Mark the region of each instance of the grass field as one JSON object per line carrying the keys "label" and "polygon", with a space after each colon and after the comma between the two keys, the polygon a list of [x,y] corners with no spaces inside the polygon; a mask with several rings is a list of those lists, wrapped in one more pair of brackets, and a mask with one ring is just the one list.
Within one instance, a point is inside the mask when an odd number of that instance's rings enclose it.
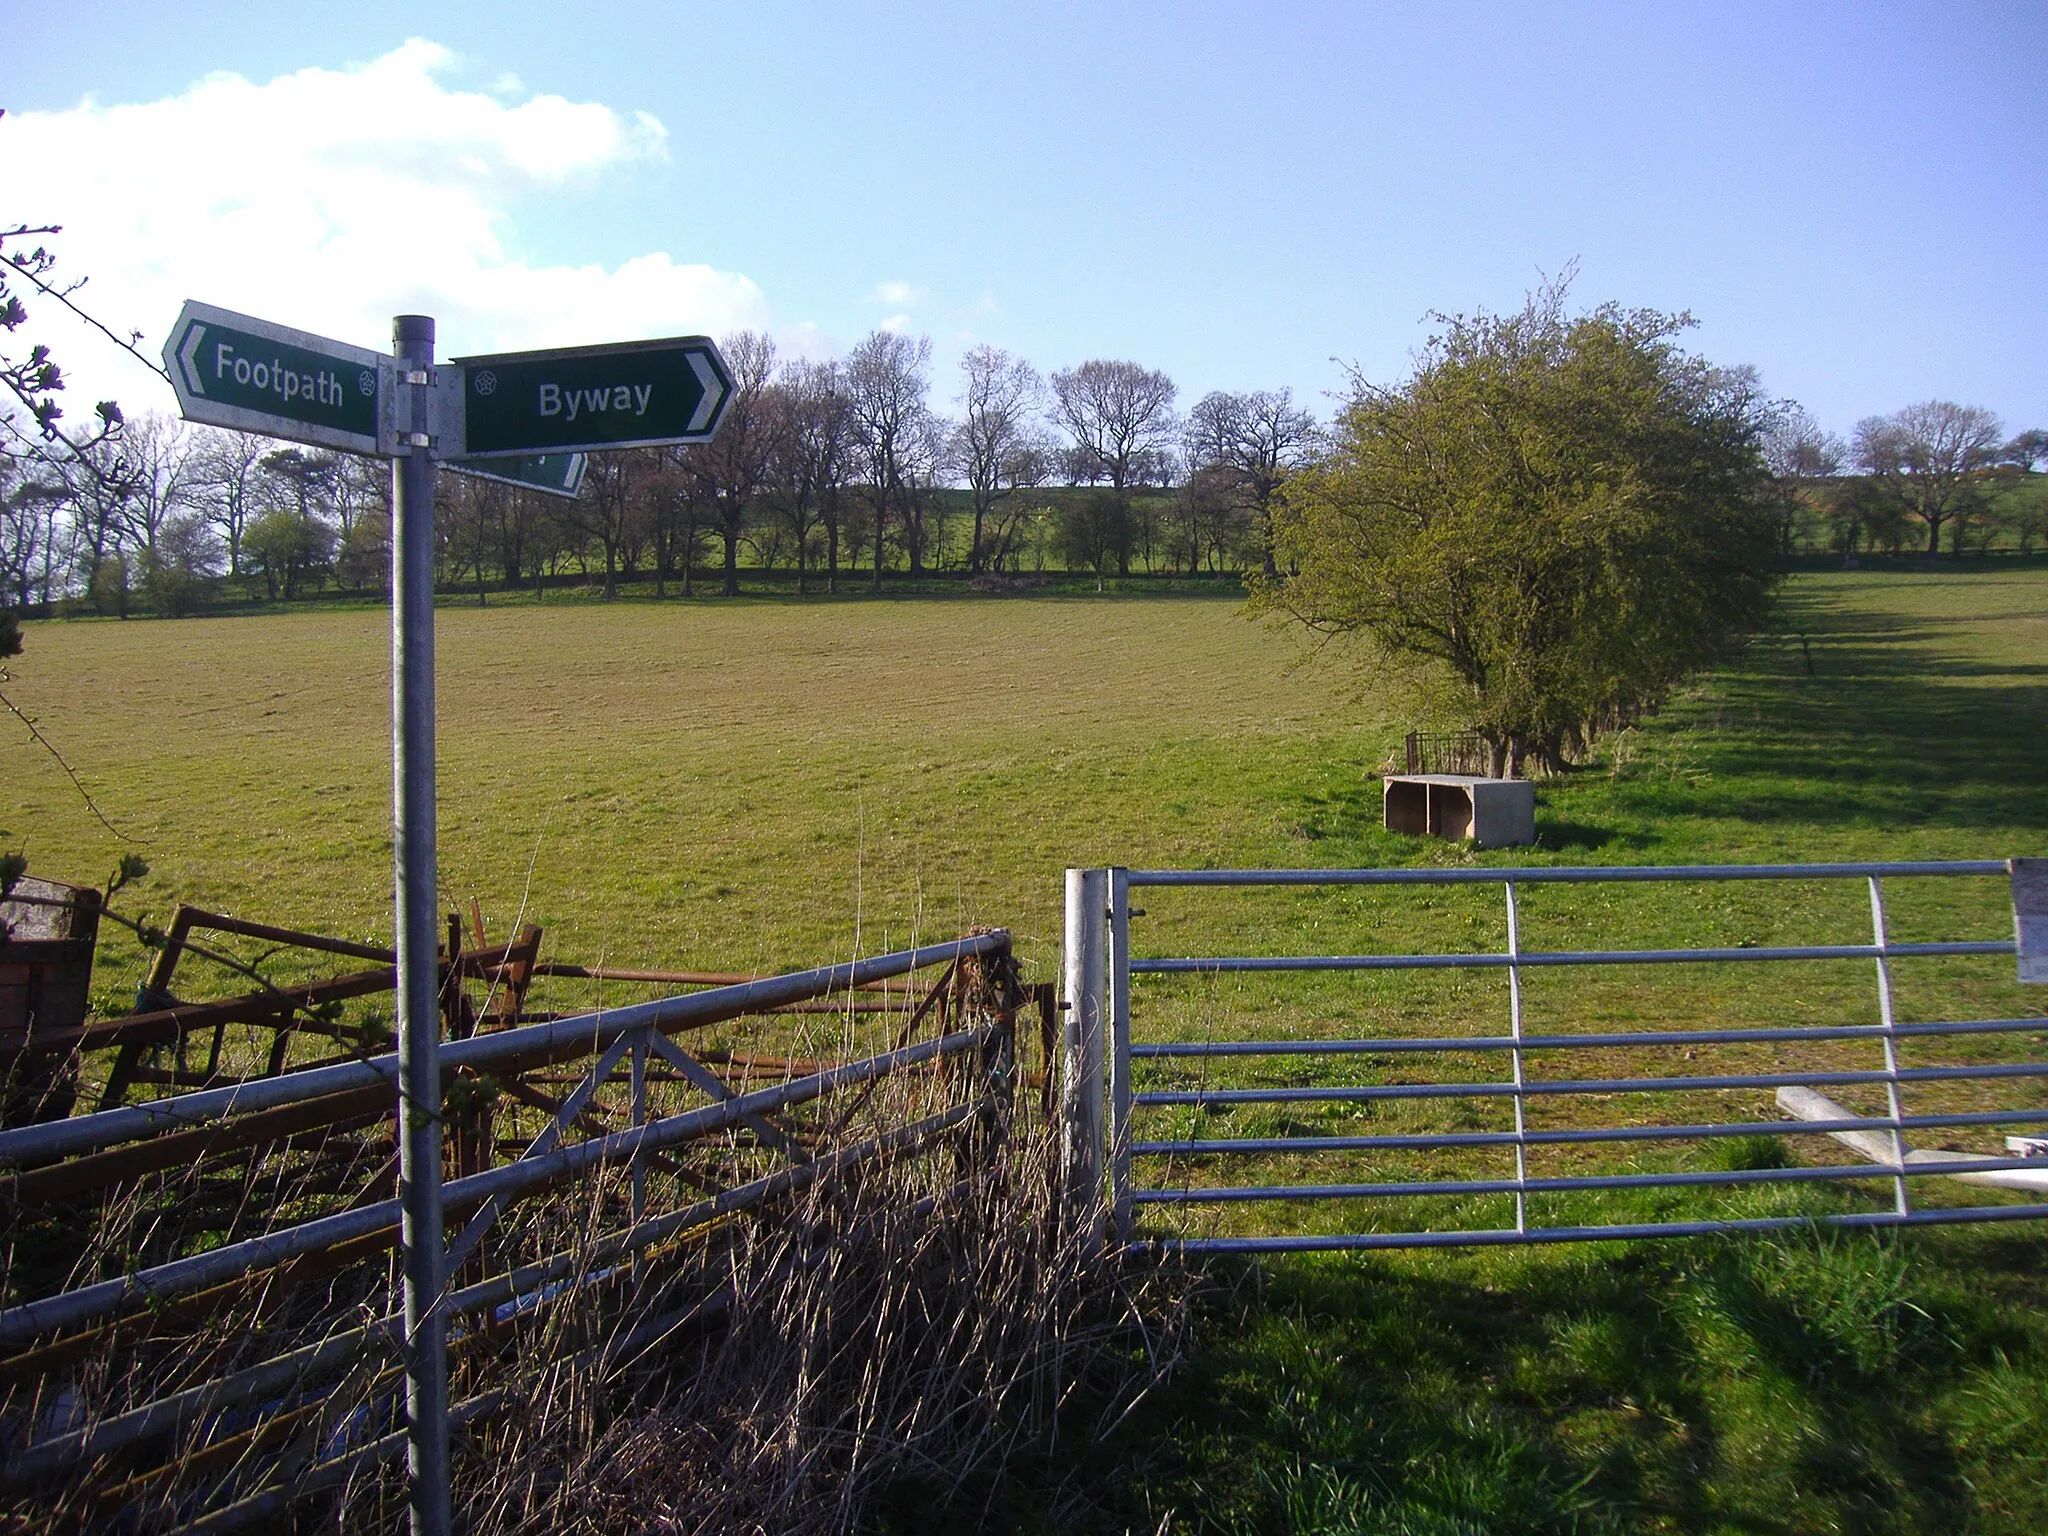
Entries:
{"label": "grass field", "polygon": [[[1468,861],[1473,854],[1382,832],[1374,769],[1412,722],[1356,656],[1291,670],[1299,641],[1243,621],[1227,599],[1042,597],[449,606],[441,615],[442,879],[451,902],[476,893],[499,930],[523,900],[559,957],[743,968],[807,964],[985,923],[1010,926],[1038,976],[1055,962],[1064,865],[1338,865]],[[1303,1262],[1229,1273],[1206,1307],[1196,1356],[1169,1389],[1099,1445],[1084,1412],[1040,1477],[994,1493],[1002,1522],[1041,1527],[1054,1506],[1095,1528],[1395,1531],[2021,1530],[2048,1516],[2048,1241],[2009,1230]],[[1788,583],[1778,627],[1722,672],[1540,794],[1538,848],[1475,856],[1479,863],[1994,857],[2048,849],[2048,569],[1990,574],[1808,574]],[[174,899],[366,938],[388,935],[388,637],[375,611],[335,610],[231,619],[33,624],[13,687],[155,870],[121,905],[163,914]],[[1493,904],[1276,894],[1239,904],[1158,892],[1140,939],[1155,954],[1502,939]],[[1857,895],[1725,893],[1684,904],[1587,896],[1532,903],[1530,947],[1593,931],[1628,942],[1863,938]],[[12,744],[0,793],[0,846],[24,846],[36,873],[93,881],[123,852],[42,754]],[[1749,972],[1728,982],[1669,977],[1659,1005],[1742,1022],[1869,996],[1867,972],[1800,983]],[[1266,984],[1154,1002],[1160,1032],[1258,1024],[1285,1033],[1343,1013],[1326,993]],[[1999,932],[2004,893],[1985,883],[1896,897],[1894,932],[1909,939]],[[1477,1014],[1490,1029],[1500,1002],[1479,984],[1414,984],[1377,1002],[1428,1022]],[[1953,984],[1973,1007],[2041,1009],[1989,965]],[[964,1515],[908,1487],[885,1527],[951,1529]],[[141,975],[141,955],[115,945],[102,961],[100,996],[117,1007]],[[1648,996],[1616,983],[1571,999],[1605,1021],[1631,1019]]]}
{"label": "grass field", "polygon": [[[1412,722],[1356,656],[1289,671],[1300,641],[1241,620],[1230,600],[946,599],[447,606],[440,617],[441,879],[451,901],[478,894],[495,924],[525,897],[558,949],[730,967],[794,963],[975,923],[1009,924],[1038,963],[1053,954],[1066,864],[1400,863],[1462,856],[1379,831],[1377,785],[1365,781]],[[1598,765],[1544,790],[1535,859],[1606,862],[2002,854],[2039,844],[2048,825],[2048,569],[1998,576],[1799,576],[1787,590],[1784,630],[1761,641],[1739,666],[1611,747]],[[31,624],[12,694],[58,741],[106,811],[155,866],[141,901],[186,901],[361,935],[388,933],[389,665],[387,629],[375,609],[183,621]],[[126,847],[93,821],[52,760],[17,741],[0,796],[0,836],[51,878],[98,879]]]}

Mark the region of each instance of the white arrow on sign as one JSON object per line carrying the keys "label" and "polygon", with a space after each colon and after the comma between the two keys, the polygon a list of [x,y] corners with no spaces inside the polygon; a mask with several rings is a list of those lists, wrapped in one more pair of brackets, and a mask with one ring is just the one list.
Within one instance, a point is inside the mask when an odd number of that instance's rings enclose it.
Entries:
{"label": "white arrow on sign", "polygon": [[177,358],[184,381],[194,394],[204,397],[205,392],[197,365],[197,353],[205,334],[205,326],[195,323],[190,329],[187,340],[177,353]]}
{"label": "white arrow on sign", "polygon": [[704,356],[699,353],[693,352],[686,355],[703,388],[703,395],[691,417],[688,430],[693,433],[702,432],[714,418],[725,393],[725,386]]}

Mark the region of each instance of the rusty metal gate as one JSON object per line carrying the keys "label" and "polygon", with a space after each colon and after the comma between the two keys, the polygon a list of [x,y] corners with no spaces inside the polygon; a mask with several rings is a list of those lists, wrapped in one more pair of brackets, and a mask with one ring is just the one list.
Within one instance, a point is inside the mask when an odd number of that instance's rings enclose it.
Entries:
{"label": "rusty metal gate", "polygon": [[[1877,1227],[2048,1217],[2048,1142],[2026,1135],[2048,1121],[2048,1017],[2019,983],[2048,981],[2048,860],[1931,863],[1306,870],[1070,869],[1067,880],[1065,1100],[1070,1187],[1125,1242],[1207,1253],[1509,1244],[1767,1230],[1811,1224]],[[1363,945],[1356,953],[1135,954],[1134,891],[1231,900],[1335,897],[1355,904],[1335,917],[1398,929],[1421,900],[1468,902],[1437,922],[1501,935],[1495,946]],[[1773,988],[1731,989],[1730,968],[1767,966]],[[1215,932],[1214,909],[1174,914],[1192,935]],[[1531,943],[1532,921],[1544,936],[1609,928],[1569,944]],[[1569,904],[1539,897],[1562,885],[1600,889]],[[2005,1190],[1995,1203],[1954,1195],[1960,1185]],[[1341,1034],[1325,1027],[1331,1013],[1363,1019]],[[1468,905],[1492,887],[1492,917]]]}
{"label": "rusty metal gate", "polygon": [[[548,1317],[582,1307],[605,1323],[588,1368],[605,1370],[725,1305],[719,1245],[744,1242],[745,1219],[773,1223],[809,1190],[835,1191],[878,1169],[924,1162],[934,1210],[968,1167],[994,1155],[1010,1119],[1017,1013],[1037,998],[1049,1033],[1052,997],[1019,982],[1007,931],[995,930],[849,962],[572,1014],[526,1014],[441,1046],[453,1176],[443,1185],[451,1223],[438,1305],[458,1341],[450,1421],[481,1424],[519,1402],[521,1359],[555,1351]],[[390,1156],[396,1058],[385,1050],[0,1131],[0,1180],[12,1221],[9,1288],[18,1294],[52,1212],[86,1232],[160,1224],[148,1253],[88,1236],[60,1262],[61,1283],[0,1306],[0,1496],[32,1521],[55,1523],[60,1498],[89,1524],[274,1528],[304,1496],[343,1485],[406,1453],[400,1365],[409,1339],[388,1285],[402,1214]],[[820,1058],[707,1047],[684,1037],[813,1011],[841,1054]],[[277,1196],[244,1199],[217,1228],[177,1231],[177,1200],[218,1169],[228,1183]],[[136,1041],[133,1019],[93,1025],[98,1045],[125,1053]],[[556,975],[668,976],[554,965]],[[135,1017],[154,1031],[182,1021],[161,1010]],[[209,1027],[218,1008],[184,1007]]]}

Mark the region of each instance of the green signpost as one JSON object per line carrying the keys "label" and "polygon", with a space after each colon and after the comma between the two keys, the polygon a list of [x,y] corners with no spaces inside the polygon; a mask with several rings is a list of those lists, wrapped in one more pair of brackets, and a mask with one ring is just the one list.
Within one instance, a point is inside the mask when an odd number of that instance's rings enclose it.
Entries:
{"label": "green signpost", "polygon": [[732,381],[713,342],[702,336],[651,341],[454,359],[461,370],[464,454],[471,458],[708,441],[715,432],[731,395]]}
{"label": "green signpost", "polygon": [[365,454],[391,451],[382,438],[390,358],[373,351],[188,300],[162,352],[183,415],[189,420]]}

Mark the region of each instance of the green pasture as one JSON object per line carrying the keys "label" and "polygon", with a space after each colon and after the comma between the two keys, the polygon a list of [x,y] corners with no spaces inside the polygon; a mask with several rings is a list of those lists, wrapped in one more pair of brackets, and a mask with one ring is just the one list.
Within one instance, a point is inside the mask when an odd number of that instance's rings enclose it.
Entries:
{"label": "green pasture", "polygon": [[[1011,926],[1034,965],[1052,963],[1064,866],[1463,862],[1466,853],[1382,832],[1374,771],[1414,721],[1365,655],[1307,652],[1300,637],[1244,621],[1229,598],[962,597],[907,600],[741,600],[445,606],[439,618],[441,880],[451,903],[478,896],[494,929],[520,909],[549,928],[554,954],[733,968],[801,964],[984,923]],[[1782,626],[1721,675],[1541,792],[1538,849],[1480,856],[1480,862],[1653,862],[2002,855],[2039,845],[2048,822],[2048,570],[1991,575],[1798,575],[1787,588]],[[17,738],[0,793],[0,841],[25,849],[36,873],[90,882],[137,849],[155,872],[123,901],[164,910],[175,900],[364,937],[389,934],[389,640],[374,607],[180,621],[32,623],[10,692],[61,748],[127,843],[97,824],[53,760]],[[1292,922],[1309,896],[1276,899],[1270,917],[1177,895],[1154,923],[1162,946]]]}
{"label": "green pasture", "polygon": [[[1244,621],[1228,597],[1046,595],[463,604],[439,615],[442,883],[451,906],[477,896],[495,933],[520,913],[547,926],[551,958],[728,969],[802,966],[991,924],[1010,927],[1034,976],[1056,965],[1063,867],[1728,862],[1980,858],[2048,852],[2048,570],[1794,575],[1773,630],[1692,691],[1539,791],[1537,848],[1480,854],[1382,831],[1375,771],[1417,723],[1372,660]],[[1191,1365],[1104,1441],[1083,1421],[1033,1480],[989,1492],[991,1519],[1032,1527],[1053,1507],[1094,1528],[1383,1531],[1978,1531],[2038,1526],[2048,1481],[2048,1328],[2035,1227],[1975,1231],[1304,1261],[1225,1271],[1208,1294]],[[116,907],[162,920],[175,901],[367,939],[389,935],[389,646],[378,611],[342,607],[226,619],[32,624],[9,693],[42,723],[131,846],[101,827],[48,756],[17,741],[0,776],[0,846],[24,848],[35,873],[92,882],[134,850],[154,869]],[[1145,891],[1133,943],[1149,955],[1502,947],[1500,887],[1400,893]],[[1139,981],[1140,1031],[1154,1039],[1505,1031],[1505,980],[1482,976]],[[1868,895],[1856,886],[1524,888],[1524,948],[1868,941]],[[1875,984],[1866,963],[1532,975],[1530,1029],[1875,1022]],[[2000,880],[1890,884],[1891,934],[1902,939],[2002,937],[2011,927]],[[2041,1013],[2005,961],[1898,967],[1903,1017]],[[1396,1128],[1399,1114],[1292,1106],[1157,1114],[1147,1131],[1229,1136]],[[1825,1144],[1763,1137],[1644,1153],[1636,1168],[1833,1160]],[[1389,1081],[1389,1068],[1360,1059],[1213,1068],[1209,1082]],[[1886,1190],[1775,1190],[1729,1196],[1737,1213],[1808,1215],[1884,1199]],[[98,976],[103,1007],[123,1007],[146,963],[135,945],[112,942]],[[1201,1217],[1204,1226],[1424,1218],[1382,1208],[1293,1217],[1273,1209]],[[910,1488],[885,1527],[951,1529],[963,1511]],[[1944,1060],[2040,1059],[2040,1034],[1948,1047]],[[1655,1220],[1700,1209],[1694,1196],[1611,1198],[1601,1214]],[[1402,1110],[1419,1126],[1495,1128],[1485,1108]],[[1728,1119],[1773,1121],[1768,1091],[1722,1096]],[[1704,1050],[1697,1069],[1759,1066],[1755,1050]],[[1445,1060],[1440,1076],[1497,1075],[1497,1057]],[[1146,1177],[1184,1184],[1227,1176],[1191,1162]],[[1475,1172],[1418,1156],[1376,1174]],[[1226,1174],[1261,1181],[1300,1173],[1270,1159]],[[1499,1222],[1504,1202],[1474,1201],[1455,1224]],[[1187,1064],[1151,1071],[1157,1086],[1200,1078]],[[1552,1124],[1609,1107],[1541,1106]]]}

